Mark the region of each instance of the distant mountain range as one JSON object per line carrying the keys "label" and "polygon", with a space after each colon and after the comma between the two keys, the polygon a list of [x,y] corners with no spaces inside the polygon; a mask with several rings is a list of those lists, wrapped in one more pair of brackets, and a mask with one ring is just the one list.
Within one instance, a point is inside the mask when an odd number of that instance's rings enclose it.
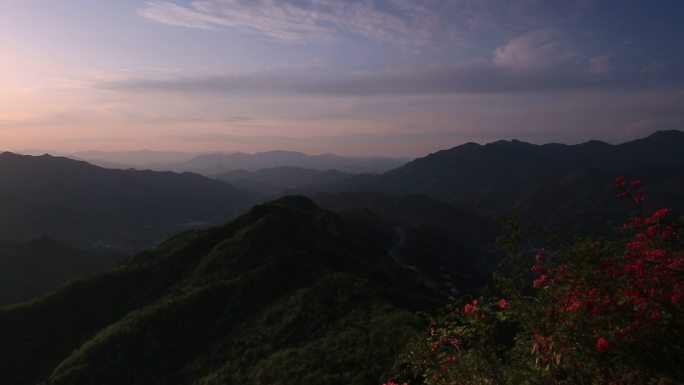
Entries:
{"label": "distant mountain range", "polygon": [[607,219],[617,219],[625,216],[626,204],[616,199],[612,180],[617,176],[645,180],[650,197],[645,203],[647,209],[653,203],[684,210],[684,144],[684,131],[662,131],[645,138],[617,145],[594,141],[576,145],[547,144],[535,145],[518,141],[500,141],[484,145],[470,143],[432,154],[380,175],[360,181],[354,185],[343,183],[338,189],[328,185],[328,191],[375,191],[398,195],[407,194],[423,194],[488,217],[497,213],[517,216],[530,225],[548,226],[568,230],[584,228],[593,229]]}
{"label": "distant mountain range", "polygon": [[305,188],[312,186],[318,186],[337,182],[351,178],[353,174],[344,173],[340,171],[334,170],[321,171],[296,167],[276,167],[274,168],[266,168],[256,171],[247,171],[243,170],[229,171],[214,175],[214,178],[225,181],[239,189],[246,191],[254,191],[263,194],[274,195],[286,192],[290,190]]}
{"label": "distant mountain range", "polygon": [[193,172],[208,176],[230,171],[244,170],[249,171],[256,171],[267,168],[275,168],[284,166],[302,168],[320,171],[335,170],[347,173],[379,173],[398,167],[407,162],[407,158],[359,157],[330,154],[310,155],[292,151],[269,151],[252,154],[240,153],[202,153],[162,152],[144,150],[140,151],[124,151],[116,152],[90,151],[78,152],[67,156],[103,167],[124,169],[133,168],[143,170]]}
{"label": "distant mountain range", "polygon": [[[152,246],[174,232],[190,227],[219,223],[233,217],[266,197],[275,197],[287,194],[353,193],[376,192],[393,196],[420,194],[487,218],[497,214],[517,217],[527,225],[554,228],[570,233],[583,229],[590,231],[601,228],[606,220],[619,221],[625,214],[625,203],[615,199],[611,180],[618,175],[647,181],[649,198],[645,203],[647,207],[651,202],[683,209],[684,161],[684,133],[680,131],[662,131],[642,139],[618,145],[592,141],[576,145],[547,144],[535,145],[518,141],[500,141],[484,145],[470,143],[429,155],[378,175],[347,173],[329,168],[362,160],[379,167],[389,167],[394,160],[382,158],[345,158],[332,155],[309,156],[300,153],[277,151],[255,154],[212,154],[188,159],[182,167],[210,172],[230,168],[236,169],[210,175],[221,182],[196,175],[130,170],[108,170],[68,159],[49,156],[25,157],[7,153],[0,156],[0,198],[0,239],[24,240],[46,235],[85,247],[104,246],[130,251]],[[186,153],[120,153],[134,159],[173,159]],[[287,166],[266,167],[281,162]]]}
{"label": "distant mountain range", "polygon": [[3,153],[0,158],[0,239],[13,240],[25,240],[46,235],[86,248],[111,248],[124,251],[131,251],[153,246],[170,235],[187,228],[222,223],[243,212],[257,201],[253,194],[244,193],[223,182],[191,173],[181,174],[166,172],[103,169],[80,161],[46,155],[37,157]]}
{"label": "distant mountain range", "polygon": [[684,165],[684,131],[662,131],[642,139],[618,145],[611,145],[597,140],[575,145],[548,144],[538,145],[517,141],[500,141],[484,145],[469,143],[447,150],[441,151],[413,161],[375,178],[364,186],[400,193],[422,193],[449,201],[494,190],[517,190],[521,187],[555,179],[560,176],[592,169],[619,172],[636,168],[665,165]]}

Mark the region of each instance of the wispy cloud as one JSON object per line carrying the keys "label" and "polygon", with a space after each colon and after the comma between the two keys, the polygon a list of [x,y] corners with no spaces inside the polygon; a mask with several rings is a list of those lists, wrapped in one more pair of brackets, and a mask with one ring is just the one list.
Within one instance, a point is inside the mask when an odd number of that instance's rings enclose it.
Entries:
{"label": "wispy cloud", "polygon": [[279,41],[303,43],[333,41],[345,36],[359,36],[373,41],[390,43],[403,46],[446,45],[466,42],[471,33],[523,33],[537,29],[559,27],[568,20],[591,9],[592,0],[570,0],[552,5],[542,0],[513,0],[504,2],[497,0],[301,0],[198,0],[180,4],[177,0],[148,1],[139,11],[140,15],[150,20],[169,25],[210,30],[230,30],[260,34]]}
{"label": "wispy cloud", "polygon": [[564,44],[561,33],[557,31],[547,29],[532,31],[524,34],[509,41],[505,44],[495,50],[493,60],[495,64],[503,66],[518,67],[543,67],[556,64],[561,63],[575,56],[575,53]]}
{"label": "wispy cloud", "polygon": [[597,74],[604,74],[609,72],[612,70],[612,66],[610,62],[611,56],[608,54],[603,55],[592,57],[589,61],[588,69],[590,73]]}
{"label": "wispy cloud", "polygon": [[336,40],[342,34],[358,35],[373,41],[388,42],[401,45],[420,45],[437,38],[437,34],[451,31],[455,28],[443,24],[438,8],[428,2],[421,4],[409,1],[395,0],[384,2],[382,6],[372,1],[353,1],[319,0],[304,1],[284,0],[280,1],[262,0],[245,1],[241,0],[205,0],[192,2],[187,6],[168,1],[152,1],[139,11],[142,16],[154,21],[171,25],[212,30],[231,29],[262,34],[273,39],[289,42],[316,42]]}
{"label": "wispy cloud", "polygon": [[682,79],[649,77],[641,73],[602,73],[587,74],[585,69],[566,66],[537,67],[533,66],[508,66],[485,63],[463,65],[453,64],[418,66],[371,72],[349,72],[326,69],[313,70],[265,71],[237,72],[214,75],[170,78],[145,78],[137,77],[97,83],[96,87],[109,90],[131,92],[202,93],[214,93],[239,96],[297,95],[350,96],[383,96],[457,94],[520,93],[547,91],[609,88],[649,88],[681,84]]}

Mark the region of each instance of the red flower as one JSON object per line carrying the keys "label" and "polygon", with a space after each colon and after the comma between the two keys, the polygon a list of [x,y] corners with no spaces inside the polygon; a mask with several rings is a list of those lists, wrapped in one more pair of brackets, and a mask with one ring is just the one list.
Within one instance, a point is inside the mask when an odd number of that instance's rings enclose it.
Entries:
{"label": "red flower", "polygon": [[545,257],[545,253],[544,249],[540,249],[535,257],[535,259],[539,262],[541,262],[544,258]]}
{"label": "red flower", "polygon": [[635,188],[643,187],[644,185],[644,183],[643,182],[639,180],[634,180],[636,181],[632,181],[631,184],[632,187]]}
{"label": "red flower", "polygon": [[609,344],[608,340],[602,337],[600,337],[597,342],[596,345],[596,350],[603,353],[608,351],[609,349]]}
{"label": "red flower", "polygon": [[661,312],[657,311],[650,313],[650,318],[653,320],[657,320],[661,318],[662,314]]}
{"label": "red flower", "polygon": [[653,223],[664,217],[668,215],[672,210],[671,208],[661,208],[653,213],[651,216],[646,219],[647,224],[648,223]]}
{"label": "red flower", "polygon": [[634,241],[627,244],[627,248],[630,250],[637,250],[646,248],[647,245],[645,243],[641,242]]}
{"label": "red flower", "polygon": [[475,307],[474,307],[470,304],[466,304],[464,307],[464,312],[467,314],[471,314],[475,311]]}
{"label": "red flower", "polygon": [[539,278],[533,281],[533,287],[536,288],[537,288],[544,285],[544,284],[548,282],[549,278],[549,276],[547,275],[541,275]]}
{"label": "red flower", "polygon": [[544,270],[544,267],[540,264],[536,264],[532,266],[531,271],[532,271],[537,274],[541,274]]}
{"label": "red flower", "polygon": [[624,177],[620,176],[621,177],[617,177],[614,179],[614,183],[617,187],[621,187],[626,185],[626,182]]}
{"label": "red flower", "polygon": [[651,261],[665,257],[668,253],[663,249],[655,249],[653,250],[649,250],[644,252],[643,255],[646,259]]}
{"label": "red flower", "polygon": [[627,223],[622,227],[626,228],[630,228],[635,229],[641,227],[643,223],[641,218],[636,217],[634,218],[630,218]]}
{"label": "red flower", "polygon": [[644,194],[640,191],[638,191],[634,197],[633,199],[635,204],[639,204],[643,202],[644,198]]}
{"label": "red flower", "polygon": [[678,305],[681,301],[683,296],[681,288],[681,285],[677,282],[674,286],[673,290],[670,297],[671,302],[675,305]]}
{"label": "red flower", "polygon": [[571,299],[568,304],[565,308],[565,311],[568,312],[574,312],[581,307],[581,302],[575,298]]}
{"label": "red flower", "polygon": [[500,299],[500,301],[498,303],[499,308],[503,310],[507,309],[509,306],[509,302],[505,299]]}

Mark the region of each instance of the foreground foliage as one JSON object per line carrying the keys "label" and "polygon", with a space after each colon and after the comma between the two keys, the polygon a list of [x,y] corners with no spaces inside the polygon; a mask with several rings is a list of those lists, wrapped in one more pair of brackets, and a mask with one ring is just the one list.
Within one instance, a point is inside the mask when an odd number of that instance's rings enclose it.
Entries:
{"label": "foreground foliage", "polygon": [[[452,305],[442,316],[434,319],[425,340],[412,346],[396,381],[436,385],[447,384],[670,384],[684,382],[684,369],[681,364],[684,353],[684,318],[682,312],[682,278],[684,274],[684,248],[678,226],[670,220],[672,210],[664,208],[649,214],[641,212],[621,227],[622,240],[612,242],[583,239],[549,252],[539,249],[534,259],[518,247],[523,232],[512,228],[506,243],[509,256],[500,269],[507,273],[496,275],[497,289],[482,297]],[[640,180],[629,184],[622,178],[617,178],[618,195],[633,202],[640,209],[644,197]]]}

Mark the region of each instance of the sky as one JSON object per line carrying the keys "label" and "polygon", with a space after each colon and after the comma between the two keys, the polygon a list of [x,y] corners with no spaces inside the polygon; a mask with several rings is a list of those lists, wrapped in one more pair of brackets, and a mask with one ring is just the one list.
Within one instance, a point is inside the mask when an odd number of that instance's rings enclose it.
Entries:
{"label": "sky", "polygon": [[55,151],[103,150],[260,151],[282,149],[314,153],[330,152],[349,155],[418,156],[472,141],[481,143],[514,138],[535,143],[577,143],[592,139],[618,143],[648,135],[657,130],[684,129],[684,0],[441,0],[178,0],[150,1],[128,0],[0,0],[0,141],[4,150],[43,149]]}

